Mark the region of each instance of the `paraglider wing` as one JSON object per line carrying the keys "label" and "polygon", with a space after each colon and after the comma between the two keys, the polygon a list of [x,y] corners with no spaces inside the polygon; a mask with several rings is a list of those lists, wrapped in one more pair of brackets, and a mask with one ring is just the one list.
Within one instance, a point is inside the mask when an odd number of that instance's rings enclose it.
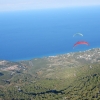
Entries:
{"label": "paraglider wing", "polygon": [[75,37],[77,35],[83,36],[83,34],[81,33],[77,33],[72,36]]}
{"label": "paraglider wing", "polygon": [[89,43],[85,41],[79,41],[75,43],[73,47],[78,46],[76,45],[82,44],[89,45]]}
{"label": "paraglider wing", "polygon": [[82,37],[84,35],[80,33],[79,33]]}

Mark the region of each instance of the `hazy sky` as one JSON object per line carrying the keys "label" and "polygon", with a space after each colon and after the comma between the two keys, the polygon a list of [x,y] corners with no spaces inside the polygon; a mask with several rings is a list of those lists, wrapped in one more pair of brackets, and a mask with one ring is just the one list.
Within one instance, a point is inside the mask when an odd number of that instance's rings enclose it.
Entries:
{"label": "hazy sky", "polygon": [[0,0],[0,11],[4,11],[19,10],[23,10],[36,9],[40,9],[55,8],[70,7],[79,6],[87,6],[96,5],[100,5],[100,0]]}

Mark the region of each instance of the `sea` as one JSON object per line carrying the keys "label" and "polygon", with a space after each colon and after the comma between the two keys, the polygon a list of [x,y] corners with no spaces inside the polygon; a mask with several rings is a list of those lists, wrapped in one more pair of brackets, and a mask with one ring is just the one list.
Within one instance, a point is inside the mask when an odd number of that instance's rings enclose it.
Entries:
{"label": "sea", "polygon": [[[7,60],[14,61],[27,60],[44,57],[50,56],[54,56],[62,54],[64,54],[72,52],[77,52],[86,50],[94,48],[100,48],[100,6],[89,6],[85,7],[69,7],[65,8],[45,9],[34,10],[18,11],[0,12],[0,60]],[[73,45],[78,41],[85,41],[89,43],[89,46],[81,44],[76,46],[73,49]],[[77,33],[80,33],[84,35],[82,36],[78,35],[72,36]]]}

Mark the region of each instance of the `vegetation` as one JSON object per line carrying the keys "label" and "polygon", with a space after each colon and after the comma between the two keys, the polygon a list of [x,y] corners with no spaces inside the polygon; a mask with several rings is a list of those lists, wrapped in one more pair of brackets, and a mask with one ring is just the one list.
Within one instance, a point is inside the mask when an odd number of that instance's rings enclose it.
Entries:
{"label": "vegetation", "polygon": [[[16,72],[13,75],[9,74],[13,71],[1,71],[0,74],[0,100],[100,100],[100,62],[97,61],[97,62],[90,63],[90,61],[85,63],[80,63],[81,61],[81,59],[79,59],[79,62],[70,58],[70,60],[68,59],[67,61],[71,62],[69,63],[65,63],[66,60],[62,59],[63,60],[59,60],[62,57],[60,55],[59,58],[54,58],[56,59],[52,61],[51,58],[47,58],[35,59],[28,61],[24,61],[18,62],[19,65],[25,67],[20,67],[24,69],[14,71],[12,72]],[[56,62],[56,63],[53,62],[57,61]],[[60,64],[57,63],[60,62]],[[74,61],[74,65],[73,63]]]}

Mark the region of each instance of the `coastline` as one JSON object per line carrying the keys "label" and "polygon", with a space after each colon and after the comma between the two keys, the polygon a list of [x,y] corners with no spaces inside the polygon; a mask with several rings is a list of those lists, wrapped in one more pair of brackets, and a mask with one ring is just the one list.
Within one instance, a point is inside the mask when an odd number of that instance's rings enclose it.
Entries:
{"label": "coastline", "polygon": [[68,54],[73,53],[83,52],[94,49],[98,49],[100,47],[96,47],[94,48],[90,48],[83,50],[81,50],[77,51],[79,50],[74,51],[66,52],[52,53],[50,54],[44,55],[33,57],[24,58],[18,59],[8,60],[11,61],[17,62],[30,60],[35,59],[39,59],[49,57],[56,57],[56,56]]}

